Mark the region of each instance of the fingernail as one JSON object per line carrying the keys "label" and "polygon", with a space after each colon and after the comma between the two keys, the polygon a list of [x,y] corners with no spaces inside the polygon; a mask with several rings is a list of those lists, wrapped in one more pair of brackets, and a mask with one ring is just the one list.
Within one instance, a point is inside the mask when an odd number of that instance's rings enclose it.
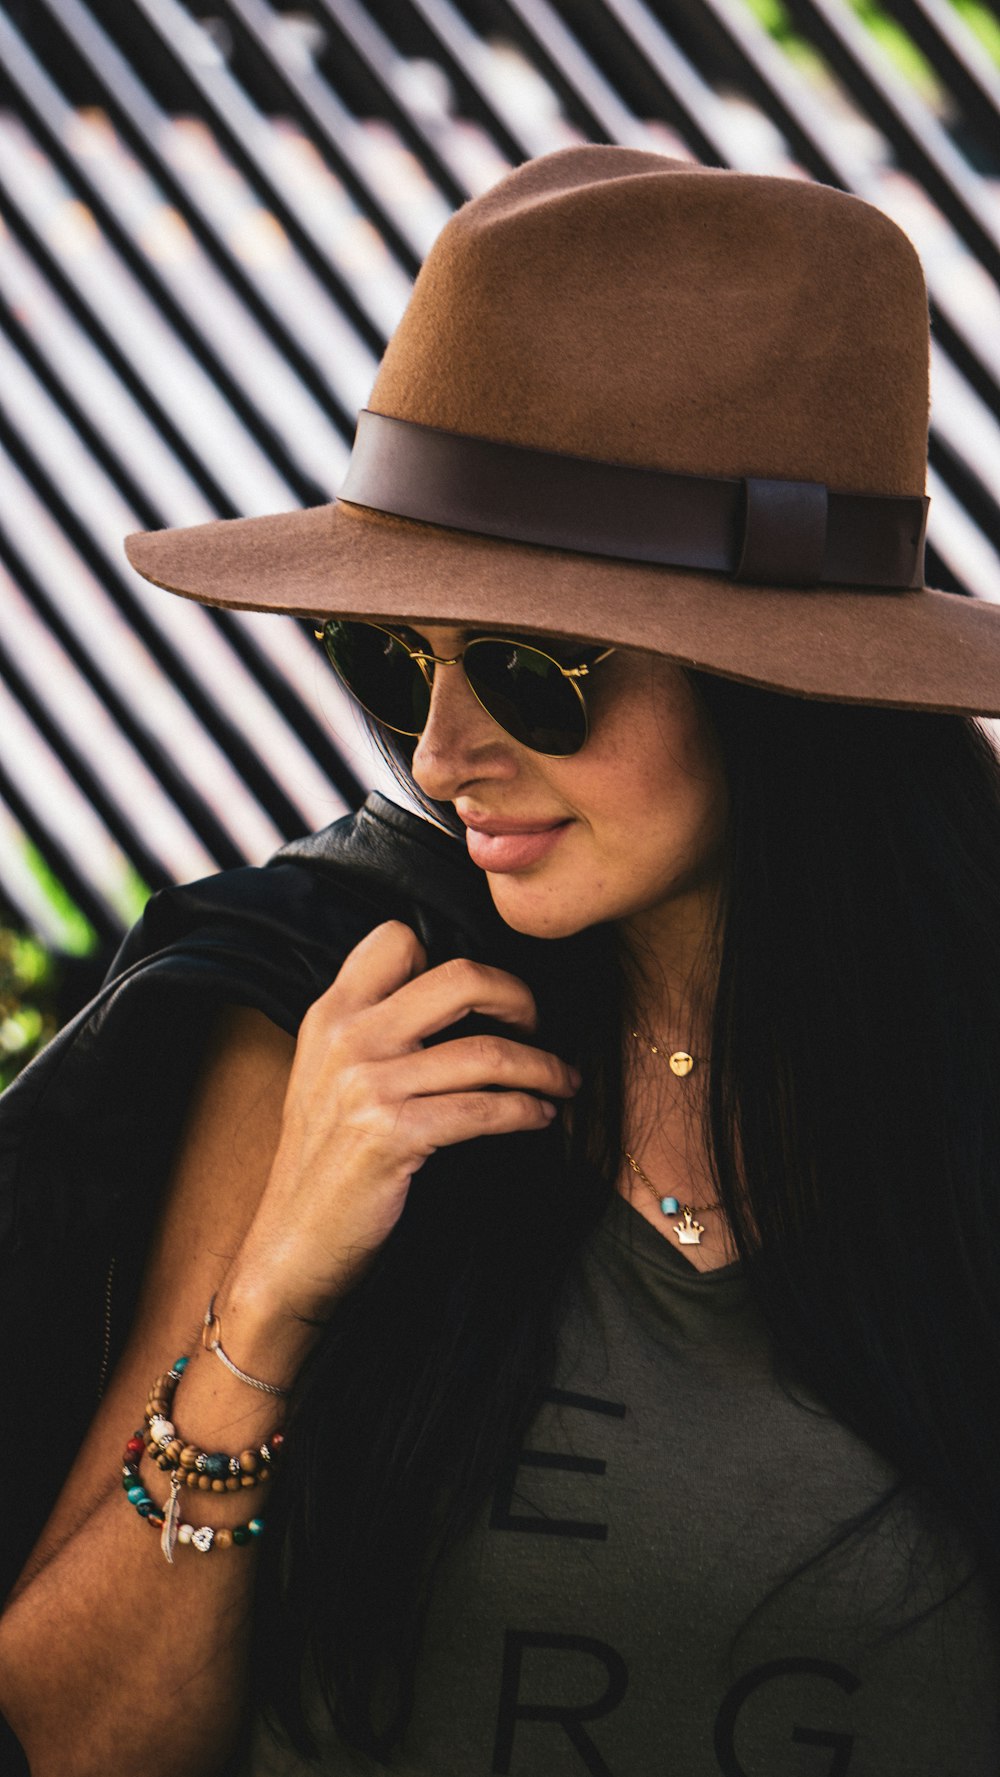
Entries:
{"label": "fingernail", "polygon": [[569,1070],[570,1078],[574,1086],[578,1088],[582,1083],[582,1075],[576,1067],[570,1066]]}
{"label": "fingernail", "polygon": [[557,1113],[557,1108],[555,1104],[549,1101],[541,1100],[540,1103],[544,1113],[549,1119],[554,1118]]}

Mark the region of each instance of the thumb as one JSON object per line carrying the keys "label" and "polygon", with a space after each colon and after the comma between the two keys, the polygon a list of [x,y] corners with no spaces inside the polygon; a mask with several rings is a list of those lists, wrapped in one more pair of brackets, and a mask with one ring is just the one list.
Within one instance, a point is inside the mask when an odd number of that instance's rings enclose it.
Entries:
{"label": "thumb", "polygon": [[400,920],[389,920],[374,927],[348,954],[332,985],[316,1004],[335,1003],[339,1015],[344,1016],[378,1004],[427,968],[427,952],[413,929]]}

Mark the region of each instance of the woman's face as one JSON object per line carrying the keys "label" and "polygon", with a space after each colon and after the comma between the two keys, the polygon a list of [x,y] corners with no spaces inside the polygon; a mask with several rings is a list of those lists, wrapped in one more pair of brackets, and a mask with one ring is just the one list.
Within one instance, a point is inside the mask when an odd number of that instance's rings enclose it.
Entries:
{"label": "woman's face", "polygon": [[[424,792],[437,801],[451,802],[466,827],[470,858],[485,871],[497,910],[512,929],[539,937],[565,937],[602,921],[624,921],[651,940],[698,940],[714,905],[726,806],[723,772],[713,732],[686,677],[678,667],[651,654],[618,650],[593,668],[585,684],[590,735],[578,754],[558,759],[532,751],[506,734],[481,707],[459,667],[436,668],[429,717],[412,756],[413,775]],[[453,657],[472,632],[421,623],[418,632],[438,656]]]}

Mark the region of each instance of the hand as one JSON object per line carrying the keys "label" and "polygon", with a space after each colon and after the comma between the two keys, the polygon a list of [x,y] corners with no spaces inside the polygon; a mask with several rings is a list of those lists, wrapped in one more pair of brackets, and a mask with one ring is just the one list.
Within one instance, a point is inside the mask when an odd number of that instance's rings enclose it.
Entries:
{"label": "hand", "polygon": [[457,1037],[426,1047],[426,1041],[473,1011],[529,1034],[537,1025],[537,1010],[528,987],[508,972],[460,958],[428,970],[426,954],[412,929],[394,920],[374,929],[349,954],[332,986],[312,1005],[302,1022],[287,1091],[278,1148],[262,1200],[227,1281],[226,1295],[255,1299],[259,1311],[320,1319],[356,1272],[384,1242],[402,1212],[413,1177],[434,1150],[479,1136],[545,1128],[556,1114],[555,1099],[568,1099],[580,1085],[579,1074],[556,1056],[513,1037],[489,1035]]}

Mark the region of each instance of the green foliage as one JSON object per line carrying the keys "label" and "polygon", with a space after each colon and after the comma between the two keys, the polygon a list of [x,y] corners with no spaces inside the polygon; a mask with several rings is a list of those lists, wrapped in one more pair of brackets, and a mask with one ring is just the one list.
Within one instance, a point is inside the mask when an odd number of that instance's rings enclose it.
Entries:
{"label": "green foliage", "polygon": [[24,838],[24,858],[60,925],[59,948],[69,955],[86,957],[97,948],[98,938],[91,924],[75,904],[62,883],[52,870],[43,855],[31,841]]}
{"label": "green foliage", "polygon": [[807,43],[798,33],[782,0],[746,0],[747,5],[765,31],[788,52],[794,54],[803,50],[811,52]]}
{"label": "green foliage", "polygon": [[54,1001],[55,971],[53,961],[41,943],[9,923],[0,923],[0,1091],[55,1033],[57,1026]]}
{"label": "green foliage", "polygon": [[[941,89],[931,65],[905,30],[876,0],[847,0],[853,11],[896,68],[929,104],[936,105],[942,98]],[[800,64],[823,65],[821,56],[796,29],[782,0],[746,0],[747,5],[763,27],[791,58]],[[955,0],[957,8],[974,28],[972,14],[982,15],[987,32],[992,27],[995,53],[1000,57],[1000,27],[979,0]]]}
{"label": "green foliage", "polygon": [[152,892],[149,886],[130,862],[125,859],[123,871],[123,877],[116,899],[116,906],[126,926],[130,926],[139,919]]}
{"label": "green foliage", "polygon": [[785,8],[780,0],[747,0],[748,7],[766,31],[776,39],[780,41],[792,34],[792,28]]}
{"label": "green foliage", "polygon": [[887,57],[925,100],[934,106],[943,99],[942,90],[931,65],[904,28],[873,0],[849,0],[852,8],[862,23],[884,51]]}
{"label": "green foliage", "polygon": [[1000,67],[1000,21],[992,10],[980,0],[952,0],[955,9],[973,34],[977,37],[996,64]]}
{"label": "green foliage", "polygon": [[[95,953],[99,940],[91,924],[75,903],[40,851],[25,837],[23,843],[25,860],[61,928],[57,948],[67,955],[85,957]],[[152,891],[125,855],[119,855],[120,876],[118,881],[111,885],[111,896],[114,909],[124,928],[128,928],[139,918]]]}
{"label": "green foliage", "polygon": [[[0,1092],[56,1032],[60,1023],[90,994],[103,969],[98,934],[36,845],[22,832],[20,841],[23,859],[45,901],[48,912],[45,924],[50,946],[26,931],[16,915],[0,900]],[[119,880],[114,884],[114,906],[124,928],[139,918],[151,891],[129,860],[121,855]]]}

